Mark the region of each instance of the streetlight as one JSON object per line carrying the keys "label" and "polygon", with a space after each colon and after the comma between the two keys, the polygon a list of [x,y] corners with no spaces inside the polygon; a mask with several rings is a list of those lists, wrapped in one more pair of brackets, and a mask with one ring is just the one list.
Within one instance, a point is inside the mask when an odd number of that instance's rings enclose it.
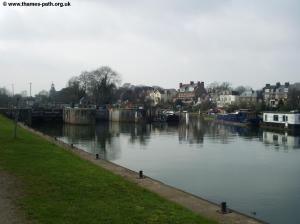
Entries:
{"label": "streetlight", "polygon": [[30,88],[30,99],[32,95],[31,94],[32,86],[32,82],[29,82]]}
{"label": "streetlight", "polygon": [[15,115],[14,130],[14,139],[18,138],[17,137],[17,125],[19,113],[18,107],[19,101],[20,99],[18,95],[16,101]]}

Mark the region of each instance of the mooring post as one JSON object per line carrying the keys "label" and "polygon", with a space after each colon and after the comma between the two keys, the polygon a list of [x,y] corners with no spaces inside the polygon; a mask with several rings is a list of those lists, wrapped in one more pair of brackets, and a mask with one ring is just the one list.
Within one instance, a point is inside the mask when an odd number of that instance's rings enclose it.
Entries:
{"label": "mooring post", "polygon": [[226,202],[222,202],[221,205],[221,211],[223,214],[227,213],[227,207]]}
{"label": "mooring post", "polygon": [[96,154],[96,159],[99,159],[99,154]]}
{"label": "mooring post", "polygon": [[141,169],[139,172],[139,177],[140,179],[144,178],[143,171]]}

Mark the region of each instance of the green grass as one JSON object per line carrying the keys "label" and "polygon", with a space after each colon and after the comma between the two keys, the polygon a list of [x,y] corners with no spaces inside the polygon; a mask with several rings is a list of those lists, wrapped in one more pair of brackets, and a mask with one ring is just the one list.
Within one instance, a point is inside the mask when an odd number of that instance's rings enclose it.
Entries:
{"label": "green grass", "polygon": [[13,123],[0,115],[0,168],[9,172],[17,177],[22,182],[22,195],[18,200],[20,207],[24,210],[27,217],[35,223],[68,223],[72,224],[81,223],[86,223],[90,224],[95,223],[124,223],[128,224],[133,223],[168,223],[172,224],[177,223],[217,223],[200,216],[174,203],[170,202],[151,192],[125,180],[121,177],[117,176],[106,170],[80,158],[73,154],[21,128],[18,128],[18,137],[15,141],[12,137],[13,135]]}

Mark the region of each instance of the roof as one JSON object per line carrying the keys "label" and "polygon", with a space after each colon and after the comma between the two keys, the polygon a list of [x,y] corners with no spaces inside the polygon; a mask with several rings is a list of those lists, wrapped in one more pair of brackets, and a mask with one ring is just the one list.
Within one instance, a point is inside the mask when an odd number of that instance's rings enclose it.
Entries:
{"label": "roof", "polygon": [[247,90],[240,94],[241,97],[257,97],[257,92],[256,92],[252,90]]}
{"label": "roof", "polygon": [[280,114],[299,114],[300,116],[300,112],[298,111],[290,111],[286,112],[280,111],[266,111],[262,112],[265,113]]}

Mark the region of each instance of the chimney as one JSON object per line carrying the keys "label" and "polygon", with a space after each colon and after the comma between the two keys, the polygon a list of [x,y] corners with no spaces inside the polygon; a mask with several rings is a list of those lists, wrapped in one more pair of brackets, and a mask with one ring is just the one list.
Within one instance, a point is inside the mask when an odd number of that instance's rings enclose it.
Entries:
{"label": "chimney", "polygon": [[181,82],[179,85],[180,89],[183,85]]}
{"label": "chimney", "polygon": [[289,87],[289,82],[285,82],[285,87]]}
{"label": "chimney", "polygon": [[190,81],[190,85],[194,85],[194,81]]}
{"label": "chimney", "polygon": [[276,87],[280,87],[280,82],[277,82],[276,85]]}
{"label": "chimney", "polygon": [[201,87],[204,88],[204,82],[201,82]]}

